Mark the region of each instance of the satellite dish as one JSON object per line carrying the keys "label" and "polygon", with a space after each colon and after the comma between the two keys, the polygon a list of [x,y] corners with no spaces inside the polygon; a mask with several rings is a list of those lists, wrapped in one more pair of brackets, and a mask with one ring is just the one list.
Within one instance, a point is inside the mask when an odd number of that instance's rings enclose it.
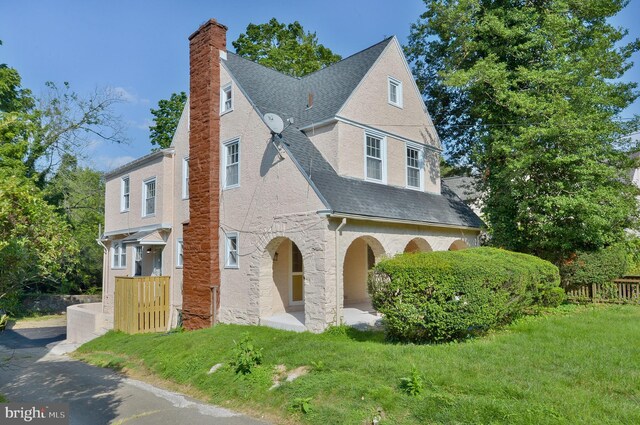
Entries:
{"label": "satellite dish", "polygon": [[281,117],[276,114],[272,113],[266,113],[264,116],[264,120],[270,129],[272,133],[276,134],[280,134],[284,129],[284,123]]}

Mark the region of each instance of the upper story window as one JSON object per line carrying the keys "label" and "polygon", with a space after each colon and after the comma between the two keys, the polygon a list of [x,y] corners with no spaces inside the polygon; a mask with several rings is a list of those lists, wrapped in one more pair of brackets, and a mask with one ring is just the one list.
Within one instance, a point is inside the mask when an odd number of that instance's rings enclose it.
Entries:
{"label": "upper story window", "polygon": [[155,214],[156,208],[156,177],[145,181],[143,188],[143,197],[144,195],[143,204],[143,209],[142,216],[149,216]]}
{"label": "upper story window", "polygon": [[422,149],[412,146],[407,145],[406,150],[406,183],[407,187],[421,190],[423,187],[423,154]]}
{"label": "upper story window", "polygon": [[122,243],[114,243],[112,247],[112,268],[117,269],[126,267],[126,246]]}
{"label": "upper story window", "polygon": [[129,176],[121,178],[121,212],[128,211],[130,207],[130,181]]}
{"label": "upper story window", "polygon": [[182,199],[188,199],[189,197],[189,159],[190,158],[187,157],[183,158],[182,167]]}
{"label": "upper story window", "polygon": [[238,268],[238,233],[230,233],[226,235],[226,252],[225,267],[230,268]]}
{"label": "upper story window", "polygon": [[403,106],[403,97],[402,82],[392,77],[388,77],[388,102],[393,105],[402,108]]}
{"label": "upper story window", "polygon": [[228,112],[233,110],[233,101],[232,84],[230,83],[221,88],[221,114]]}
{"label": "upper story window", "polygon": [[224,188],[231,188],[239,186],[239,168],[240,156],[239,147],[240,139],[235,139],[225,144],[224,155],[224,163],[225,177]]}
{"label": "upper story window", "polygon": [[382,182],[386,182],[386,168],[385,159],[386,153],[385,138],[367,133],[365,133],[365,176],[367,180]]}
{"label": "upper story window", "polygon": [[180,268],[181,266],[182,268],[184,264],[183,245],[183,239],[179,239],[177,240],[176,257],[176,266]]}

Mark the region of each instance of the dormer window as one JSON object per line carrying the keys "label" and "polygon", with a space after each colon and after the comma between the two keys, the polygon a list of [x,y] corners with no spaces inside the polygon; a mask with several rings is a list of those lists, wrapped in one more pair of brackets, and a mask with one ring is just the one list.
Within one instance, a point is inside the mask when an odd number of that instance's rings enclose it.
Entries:
{"label": "dormer window", "polygon": [[233,103],[232,84],[230,83],[221,88],[221,114],[229,112],[233,110]]}
{"label": "dormer window", "polygon": [[393,105],[402,108],[403,106],[403,97],[402,82],[392,77],[388,77],[388,102]]}

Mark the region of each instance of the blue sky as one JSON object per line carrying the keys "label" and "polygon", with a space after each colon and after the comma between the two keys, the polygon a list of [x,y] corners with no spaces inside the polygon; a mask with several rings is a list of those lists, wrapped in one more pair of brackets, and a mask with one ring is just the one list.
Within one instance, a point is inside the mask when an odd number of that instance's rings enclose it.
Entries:
{"label": "blue sky", "polygon": [[[99,169],[106,170],[148,153],[151,148],[148,128],[152,118],[149,110],[161,99],[169,97],[172,92],[188,91],[188,36],[211,17],[228,26],[227,41],[230,51],[232,43],[249,23],[263,23],[274,17],[286,23],[298,20],[306,30],[316,32],[321,43],[343,56],[347,56],[394,34],[404,44],[412,24],[425,9],[422,0],[378,0],[268,1],[264,0],[206,1],[187,0],[129,1],[116,0],[100,1],[0,0],[0,61],[17,69],[23,79],[23,85],[40,94],[46,81],[62,82],[67,80],[78,93],[87,93],[97,88],[109,87],[120,91],[127,102],[118,106],[117,110],[127,125],[128,144],[120,145],[97,143],[85,150],[90,163]],[[640,37],[640,0],[631,0],[630,4],[613,23],[630,29],[629,38]],[[640,81],[640,63],[626,74],[625,80]],[[629,117],[640,112],[640,100],[624,113]],[[636,54],[634,60],[640,62],[640,55]]]}

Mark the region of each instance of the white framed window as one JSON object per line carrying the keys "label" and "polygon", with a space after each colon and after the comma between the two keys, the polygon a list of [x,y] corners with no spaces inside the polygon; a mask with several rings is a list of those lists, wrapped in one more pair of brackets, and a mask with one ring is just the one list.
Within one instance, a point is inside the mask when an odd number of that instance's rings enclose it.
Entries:
{"label": "white framed window", "polygon": [[230,83],[221,88],[221,114],[229,112],[233,110],[233,95],[232,84]]}
{"label": "white framed window", "polygon": [[225,268],[239,268],[238,245],[238,233],[226,233],[225,262]]}
{"label": "white framed window", "polygon": [[291,252],[290,259],[291,263],[290,268],[291,272],[289,290],[289,301],[290,305],[300,305],[304,303],[304,282],[303,259],[301,252],[295,243],[291,242]]}
{"label": "white framed window", "polygon": [[376,182],[386,183],[386,137],[366,132],[365,135],[365,179]]}
{"label": "white framed window", "polygon": [[144,181],[143,184],[143,207],[142,216],[144,217],[154,215],[156,210],[156,178],[154,177]]}
{"label": "white framed window", "polygon": [[189,197],[189,157],[184,157],[182,163],[182,199],[188,199]]}
{"label": "white framed window", "polygon": [[112,269],[119,269],[126,268],[126,245],[122,243],[114,243],[112,247]]}
{"label": "white framed window", "polygon": [[224,144],[224,188],[226,189],[240,186],[240,175],[239,171],[240,161],[240,151],[239,149],[240,139],[234,139]]}
{"label": "white framed window", "polygon": [[424,168],[424,154],[422,149],[416,146],[406,144],[406,185],[408,188],[422,190],[424,178],[423,172]]}
{"label": "white framed window", "polygon": [[120,207],[121,212],[129,211],[130,205],[130,180],[129,176],[121,178],[121,209]]}
{"label": "white framed window", "polygon": [[179,239],[177,240],[176,251],[176,267],[181,268],[182,268],[184,264],[183,243],[183,239]]}
{"label": "white framed window", "polygon": [[402,82],[392,77],[388,77],[388,102],[393,105],[402,108],[403,106],[403,95]]}

